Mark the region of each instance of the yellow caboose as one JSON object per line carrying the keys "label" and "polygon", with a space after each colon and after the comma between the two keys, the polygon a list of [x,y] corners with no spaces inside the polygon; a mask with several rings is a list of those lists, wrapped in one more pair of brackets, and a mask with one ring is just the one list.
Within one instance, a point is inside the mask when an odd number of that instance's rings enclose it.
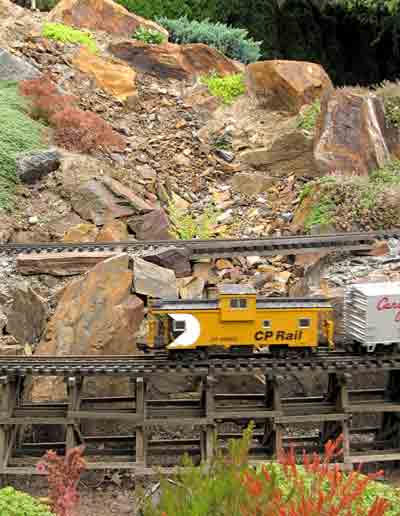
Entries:
{"label": "yellow caboose", "polygon": [[219,286],[217,299],[183,300],[161,300],[154,303],[149,312],[149,329],[147,347],[153,349],[166,349],[170,351],[196,350],[209,348],[262,349],[267,350],[294,348],[318,348],[321,325],[328,344],[333,348],[333,324],[330,317],[332,306],[327,298],[289,298],[271,297],[257,298],[255,289],[246,285],[229,285]]}

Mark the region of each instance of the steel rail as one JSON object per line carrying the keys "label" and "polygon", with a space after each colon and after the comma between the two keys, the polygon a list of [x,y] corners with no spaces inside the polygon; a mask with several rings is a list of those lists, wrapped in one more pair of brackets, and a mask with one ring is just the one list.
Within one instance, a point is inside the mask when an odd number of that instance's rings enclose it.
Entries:
{"label": "steel rail", "polygon": [[368,250],[373,246],[376,240],[387,240],[393,238],[400,238],[400,229],[369,232],[339,233],[314,236],[295,236],[273,237],[254,239],[242,239],[188,240],[184,241],[176,240],[130,241],[83,243],[66,243],[62,242],[29,244],[30,243],[10,243],[0,244],[0,254],[7,255],[48,253],[116,251],[131,252],[155,249],[165,247],[179,247],[187,249],[193,257],[217,257],[255,254],[265,256],[278,254],[282,255],[306,253],[311,251],[348,250]]}
{"label": "steel rail", "polygon": [[400,354],[378,354],[364,355],[339,353],[325,354],[321,356],[315,355],[304,358],[295,357],[291,361],[288,357],[280,358],[264,356],[260,354],[253,357],[246,357],[198,359],[194,358],[187,362],[180,362],[166,358],[154,359],[152,355],[147,356],[79,357],[0,357],[0,376],[29,375],[49,376],[58,375],[66,376],[83,375],[126,375],[135,377],[152,375],[156,373],[186,375],[219,375],[250,374],[254,372],[269,372],[273,374],[288,374],[306,370],[332,372],[345,371],[400,370]]}

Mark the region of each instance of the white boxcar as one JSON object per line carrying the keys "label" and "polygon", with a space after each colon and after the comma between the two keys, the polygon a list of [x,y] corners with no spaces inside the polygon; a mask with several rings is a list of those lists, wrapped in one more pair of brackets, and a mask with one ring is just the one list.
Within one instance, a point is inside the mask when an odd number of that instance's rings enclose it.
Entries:
{"label": "white boxcar", "polygon": [[369,352],[373,352],[377,344],[389,345],[393,344],[397,344],[400,350],[400,282],[388,282],[386,283],[371,283],[353,284],[347,289],[345,298],[344,315],[345,332],[348,339],[356,341],[366,348]]}

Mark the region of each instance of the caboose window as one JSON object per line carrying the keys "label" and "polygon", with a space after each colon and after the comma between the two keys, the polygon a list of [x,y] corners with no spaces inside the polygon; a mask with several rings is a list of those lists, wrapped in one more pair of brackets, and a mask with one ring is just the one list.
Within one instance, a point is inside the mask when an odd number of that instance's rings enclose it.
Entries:
{"label": "caboose window", "polygon": [[308,318],[303,318],[299,319],[299,327],[302,328],[309,328],[311,325],[311,320]]}
{"label": "caboose window", "polygon": [[184,331],[186,328],[186,322],[184,321],[179,321],[173,320],[173,330],[176,331]]}
{"label": "caboose window", "polygon": [[235,299],[231,299],[230,302],[230,307],[234,309],[243,309],[247,308],[247,299],[241,298],[237,298]]}
{"label": "caboose window", "polygon": [[263,323],[263,328],[270,328],[271,326],[271,321],[269,320],[264,320]]}

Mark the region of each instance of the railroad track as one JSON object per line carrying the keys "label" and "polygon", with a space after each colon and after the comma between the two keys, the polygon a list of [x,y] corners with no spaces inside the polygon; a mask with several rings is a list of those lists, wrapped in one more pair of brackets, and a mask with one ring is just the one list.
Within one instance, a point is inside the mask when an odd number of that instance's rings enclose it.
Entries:
{"label": "railroad track", "polygon": [[379,353],[367,355],[337,351],[338,352],[322,352],[303,358],[276,358],[261,354],[239,356],[230,358],[225,355],[218,355],[212,356],[207,359],[198,359],[194,358],[187,362],[180,362],[170,359],[165,356],[143,355],[111,356],[96,357],[92,356],[61,357],[57,356],[0,357],[0,376],[27,375],[45,376],[60,375],[69,376],[86,375],[125,375],[134,377],[149,376],[156,374],[199,375],[199,376],[261,373],[282,374],[310,371],[338,372],[349,371],[400,370],[400,353],[393,354]]}
{"label": "railroad track", "polygon": [[151,250],[168,247],[179,247],[187,249],[192,257],[224,257],[254,255],[266,256],[271,255],[277,255],[298,254],[310,252],[363,250],[368,250],[373,246],[376,240],[387,240],[393,238],[400,238],[400,230],[395,230],[368,232],[342,233],[314,236],[305,236],[275,237],[262,239],[200,240],[188,240],[184,241],[170,240],[140,241],[105,242],[87,243],[42,243],[34,244],[12,243],[0,244],[0,254],[12,256],[17,254],[99,252],[103,251],[116,252],[133,252]]}

